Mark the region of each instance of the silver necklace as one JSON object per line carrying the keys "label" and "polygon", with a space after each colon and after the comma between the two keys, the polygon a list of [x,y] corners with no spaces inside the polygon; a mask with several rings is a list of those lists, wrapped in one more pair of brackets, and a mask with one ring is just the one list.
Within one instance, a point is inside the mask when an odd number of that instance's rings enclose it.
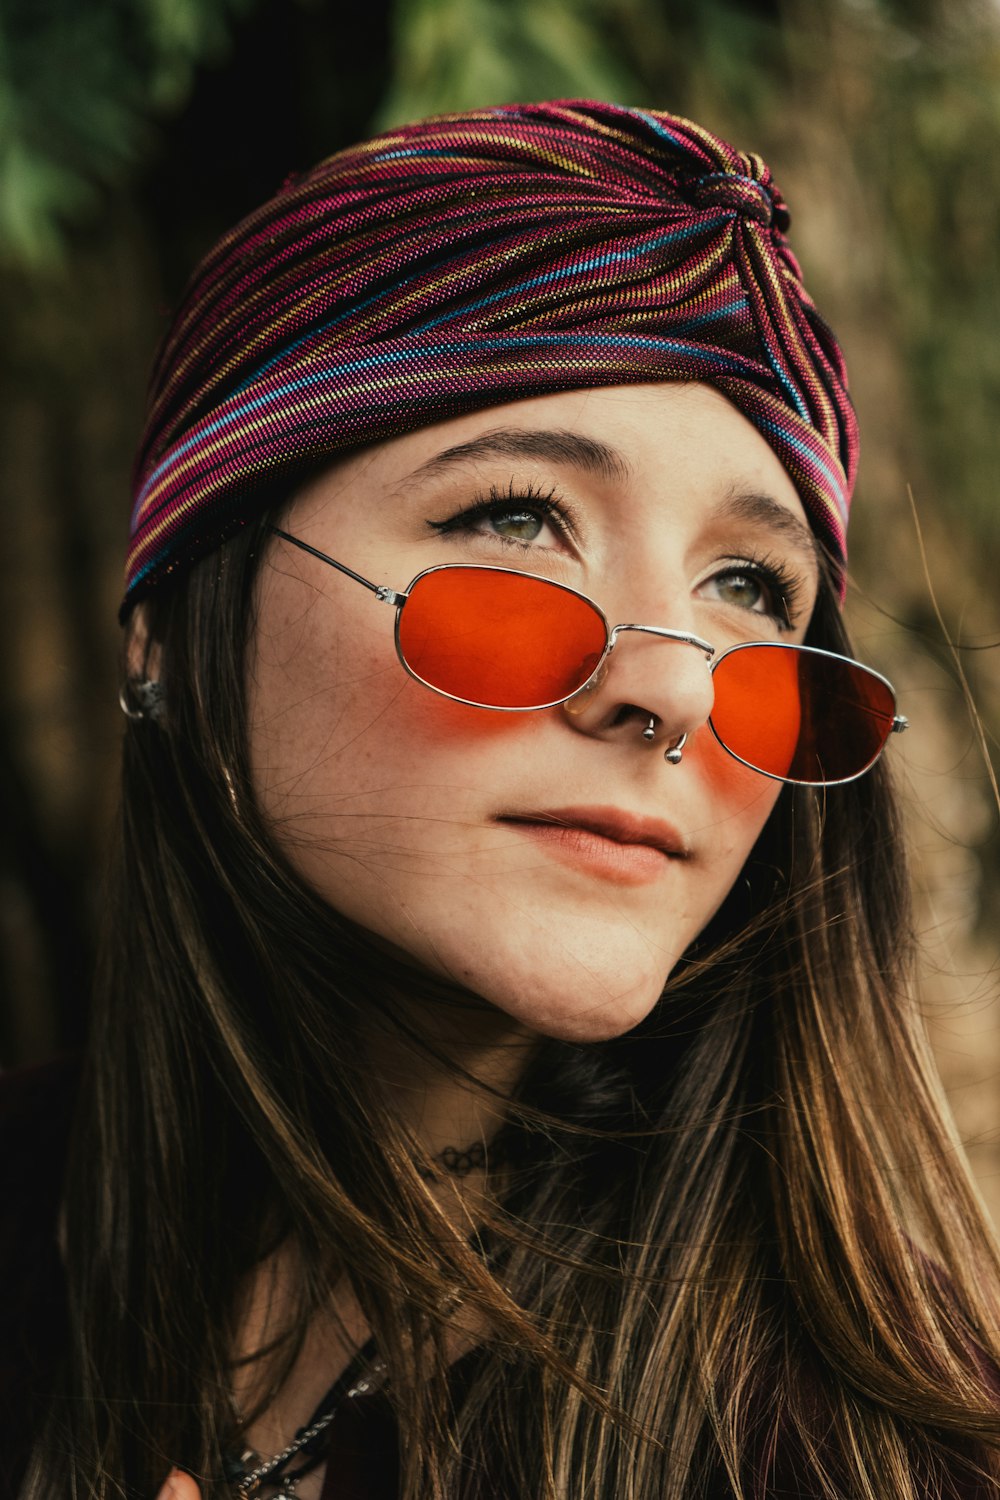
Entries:
{"label": "silver necklace", "polygon": [[[225,1478],[242,1500],[253,1500],[265,1485],[274,1490],[273,1500],[296,1496],[298,1481],[314,1469],[320,1460],[321,1452],[316,1441],[331,1425],[341,1402],[376,1392],[385,1384],[389,1372],[386,1363],[375,1351],[374,1340],[369,1340],[324,1398],[306,1426],[300,1429],[287,1447],[267,1458],[248,1448],[238,1456],[227,1456],[224,1461]],[[464,1177],[474,1171],[505,1164],[507,1152],[496,1141],[488,1148],[480,1141],[464,1149],[446,1147],[432,1159],[450,1175]],[[290,1460],[301,1453],[304,1463],[291,1473],[283,1472]],[[363,1373],[355,1379],[354,1371],[360,1364]]]}
{"label": "silver necklace", "polygon": [[[298,1481],[315,1468],[321,1457],[321,1449],[316,1440],[331,1426],[341,1402],[374,1393],[384,1385],[388,1372],[386,1362],[374,1353],[374,1342],[370,1341],[326,1395],[308,1424],[297,1432],[292,1442],[279,1452],[265,1458],[251,1448],[225,1462],[225,1477],[241,1500],[253,1500],[265,1485],[273,1489],[274,1497],[296,1497]],[[285,1472],[288,1464],[298,1453],[303,1455],[304,1463],[292,1472]],[[363,1364],[365,1372],[356,1378],[350,1378],[358,1364]]]}

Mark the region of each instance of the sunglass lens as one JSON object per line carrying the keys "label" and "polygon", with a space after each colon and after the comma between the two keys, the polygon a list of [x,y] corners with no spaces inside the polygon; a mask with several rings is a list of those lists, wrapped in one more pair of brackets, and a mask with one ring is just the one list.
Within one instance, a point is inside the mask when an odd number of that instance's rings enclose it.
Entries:
{"label": "sunglass lens", "polygon": [[892,690],[879,676],[855,662],[816,650],[755,643],[722,656],[713,674],[715,701],[710,721],[721,743],[741,760],[770,775],[797,782],[820,783],[849,780],[869,767],[877,758],[892,730],[896,706]]}
{"label": "sunglass lens", "polygon": [[567,698],[588,680],[606,648],[607,634],[603,619],[594,606],[578,594],[542,579],[501,569],[456,566],[430,571],[414,582],[398,620],[399,651],[410,670],[426,684],[460,700],[487,707],[518,709],[547,706]]}

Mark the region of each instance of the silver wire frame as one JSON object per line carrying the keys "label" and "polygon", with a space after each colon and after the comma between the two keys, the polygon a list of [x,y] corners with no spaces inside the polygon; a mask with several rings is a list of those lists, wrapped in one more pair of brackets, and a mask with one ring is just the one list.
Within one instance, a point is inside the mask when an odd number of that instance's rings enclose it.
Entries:
{"label": "silver wire frame", "polygon": [[[696,647],[704,653],[709,670],[712,674],[726,658],[737,652],[762,646],[809,654],[847,663],[879,681],[889,690],[895,708],[895,690],[887,678],[873,669],[851,658],[821,648],[786,642],[752,641],[736,643],[717,656],[712,644],[691,633],[635,623],[622,623],[610,628],[603,610],[585,594],[569,586],[530,571],[485,564],[446,563],[432,566],[419,572],[402,592],[376,584],[313,546],[277,527],[270,527],[273,533],[360,584],[373,593],[379,601],[395,607],[394,640],[397,657],[407,674],[426,688],[451,701],[493,712],[517,713],[538,711],[561,706],[585,690],[601,672],[621,633],[638,632]],[[537,580],[582,600],[593,610],[603,624],[606,640],[605,648],[587,679],[570,693],[550,702],[525,706],[493,705],[459,697],[424,679],[407,662],[400,645],[399,634],[402,610],[415,586],[427,575],[457,569],[497,573],[508,573]],[[730,748],[719,735],[710,715],[708,723],[717,742],[734,760],[759,774],[782,783],[816,787],[847,784],[866,773],[878,760],[888,742],[888,736],[874,757],[860,770],[848,777],[808,781],[768,772],[746,760]],[[908,719],[894,712],[889,733],[900,733],[908,727]]]}

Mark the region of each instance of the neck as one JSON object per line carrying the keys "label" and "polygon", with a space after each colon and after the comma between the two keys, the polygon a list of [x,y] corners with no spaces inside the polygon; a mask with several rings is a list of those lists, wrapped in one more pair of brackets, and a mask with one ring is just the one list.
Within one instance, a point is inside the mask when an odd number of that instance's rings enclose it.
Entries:
{"label": "neck", "polygon": [[408,1006],[407,1022],[427,1047],[408,1043],[405,1038],[383,1039],[373,1050],[373,1063],[394,1113],[428,1156],[435,1158],[449,1148],[461,1150],[480,1143],[488,1147],[506,1119],[508,1100],[529,1063],[537,1045],[537,1037],[501,1013],[485,1007],[435,1017],[432,1029],[425,1008],[415,1015]]}
{"label": "neck", "polygon": [[[383,1034],[369,1044],[372,1066],[396,1118],[431,1160],[450,1147],[464,1150],[478,1141],[488,1146],[506,1119],[507,1102],[534,1053],[539,1039],[499,1012],[485,1006],[447,1008],[415,1003],[401,1006],[406,1025],[428,1045],[412,1045],[403,1034]],[[313,1316],[295,1367],[265,1412],[246,1435],[250,1445],[265,1453],[279,1450],[326,1392],[331,1381],[368,1337],[369,1328],[347,1276],[336,1287],[327,1309]],[[248,1281],[238,1337],[234,1386],[237,1402],[243,1409],[252,1404],[262,1367],[248,1355],[265,1347],[294,1321],[295,1292],[301,1272],[294,1248],[286,1245],[255,1270]],[[437,1171],[430,1187],[444,1212],[465,1235],[487,1213],[496,1188],[491,1176],[479,1169],[459,1178]],[[483,1332],[471,1314],[453,1318],[447,1337],[451,1357],[459,1357]]]}

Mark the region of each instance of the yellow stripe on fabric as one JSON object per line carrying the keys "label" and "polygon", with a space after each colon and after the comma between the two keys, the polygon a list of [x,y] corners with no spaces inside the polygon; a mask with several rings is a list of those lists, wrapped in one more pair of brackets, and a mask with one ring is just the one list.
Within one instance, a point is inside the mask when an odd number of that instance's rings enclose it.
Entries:
{"label": "yellow stripe on fabric", "polygon": [[[154,508],[165,491],[175,487],[177,481],[231,448],[248,434],[294,425],[294,419],[330,402],[320,393],[298,401],[283,401],[280,421],[275,423],[273,415],[241,423],[228,433],[193,450],[190,456],[173,463],[146,497],[136,519],[135,535],[144,529],[143,518]],[[635,383],[636,379],[664,379],[653,368],[638,370],[635,365],[606,363],[585,357],[568,356],[561,350],[550,362],[561,370],[607,374],[608,379],[600,384]],[[337,383],[337,396],[345,398],[389,392],[409,387],[419,391],[428,375],[438,375],[435,368],[414,381],[412,373],[358,381],[350,384]],[[143,539],[159,537],[172,526],[179,511],[185,511],[219,486],[219,476],[213,473],[191,487],[184,499],[174,502],[175,509],[151,526]],[[487,368],[490,377],[527,373],[538,374],[538,360],[500,363],[491,359]],[[343,444],[326,446],[304,443],[301,450],[291,449],[293,456],[304,456],[311,451],[318,456],[324,452],[337,453],[338,446],[349,447],[356,445],[357,435],[348,431]],[[447,368],[450,376],[459,379],[483,376],[483,364],[479,360],[465,367],[450,360]],[[505,392],[497,391],[497,402],[503,401]],[[218,420],[223,413],[217,412],[212,420]]]}

